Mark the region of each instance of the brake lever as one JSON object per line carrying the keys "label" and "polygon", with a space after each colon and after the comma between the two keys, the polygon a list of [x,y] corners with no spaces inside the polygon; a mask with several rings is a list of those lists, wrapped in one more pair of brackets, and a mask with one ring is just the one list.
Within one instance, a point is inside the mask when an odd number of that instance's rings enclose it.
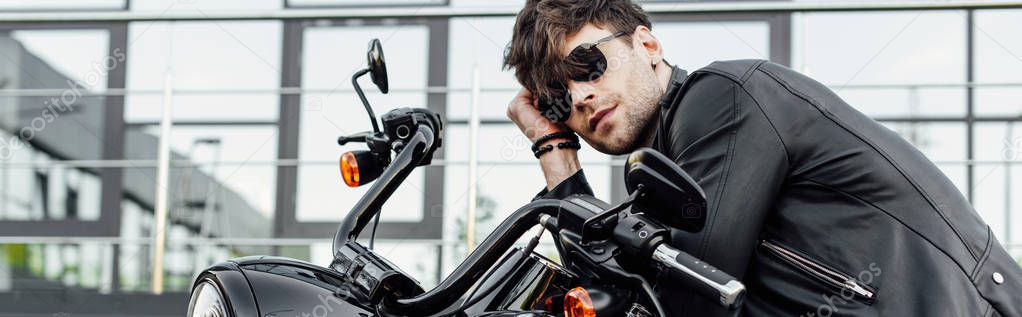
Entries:
{"label": "brake lever", "polygon": [[746,290],[744,285],[736,278],[685,252],[671,247],[668,243],[670,239],[670,230],[644,214],[631,214],[620,219],[613,230],[613,239],[619,246],[622,252],[620,256],[652,260],[663,270],[667,272],[697,293],[710,299],[716,299],[719,305],[730,310],[737,310],[743,305]]}
{"label": "brake lever", "polygon": [[342,136],[338,137],[337,141],[339,145],[345,145],[352,142],[366,143],[369,136],[371,132],[366,131],[364,132],[360,132],[355,134]]}
{"label": "brake lever", "polygon": [[605,239],[609,237],[614,228],[617,224],[618,217],[620,213],[632,205],[637,197],[641,196],[643,191],[643,186],[639,185],[636,189],[625,201],[620,204],[586,219],[582,225],[581,236],[582,243],[587,243],[592,241]]}

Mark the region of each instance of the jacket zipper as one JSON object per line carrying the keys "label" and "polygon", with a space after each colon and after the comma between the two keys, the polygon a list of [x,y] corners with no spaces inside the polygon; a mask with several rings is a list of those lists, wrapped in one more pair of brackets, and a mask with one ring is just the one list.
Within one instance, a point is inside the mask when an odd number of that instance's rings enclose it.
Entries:
{"label": "jacket zipper", "polygon": [[798,267],[822,281],[832,286],[851,291],[855,294],[869,300],[873,299],[875,293],[864,286],[855,279],[849,276],[828,268],[804,257],[799,254],[770,241],[764,240],[761,244],[765,248],[786,261]]}

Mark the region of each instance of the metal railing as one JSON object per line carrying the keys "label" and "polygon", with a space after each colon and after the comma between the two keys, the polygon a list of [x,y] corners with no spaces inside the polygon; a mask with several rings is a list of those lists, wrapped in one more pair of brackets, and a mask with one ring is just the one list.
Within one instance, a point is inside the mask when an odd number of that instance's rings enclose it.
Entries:
{"label": "metal railing", "polygon": [[[29,253],[35,264],[14,263],[16,270],[8,270],[12,263],[0,263],[0,270],[6,270],[9,278],[15,281],[0,281],[0,292],[11,291],[3,289],[5,284],[14,283],[19,291],[32,291],[31,287],[51,287],[55,284],[81,289],[96,289],[104,293],[123,293],[146,292],[151,272],[147,269],[152,263],[148,262],[153,240],[148,238],[54,237],[0,237],[0,251],[19,249],[23,253]],[[166,292],[187,292],[194,275],[209,266],[233,257],[278,253],[323,266],[328,263],[317,263],[316,259],[328,259],[330,254],[314,254],[314,245],[330,245],[330,239],[214,238],[190,238],[168,242],[169,260],[165,274],[169,283]],[[410,243],[434,250],[432,258],[416,257],[413,262],[403,261],[397,262],[398,266],[407,271],[429,287],[438,282],[456,265],[467,246],[463,241],[377,239],[378,252],[385,256],[389,256],[387,247]],[[1014,257],[1022,261],[1022,243],[1004,245]],[[538,250],[553,252],[554,247],[551,241],[543,240]],[[116,272],[93,277],[91,282],[83,282],[83,277],[95,272]],[[84,250],[99,250],[99,256],[82,257]],[[446,265],[431,265],[448,261]]]}

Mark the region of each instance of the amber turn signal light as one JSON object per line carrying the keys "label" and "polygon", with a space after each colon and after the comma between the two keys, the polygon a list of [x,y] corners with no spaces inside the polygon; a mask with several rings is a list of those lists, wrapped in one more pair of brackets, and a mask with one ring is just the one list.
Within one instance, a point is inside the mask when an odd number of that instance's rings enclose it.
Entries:
{"label": "amber turn signal light", "polygon": [[353,152],[346,152],[341,155],[339,165],[340,163],[340,170],[345,184],[350,187],[356,187],[360,185],[360,179],[358,162]]}
{"label": "amber turn signal light", "polygon": [[595,317],[596,314],[592,300],[586,290],[581,287],[576,287],[568,292],[565,296],[564,306],[565,316],[568,317]]}
{"label": "amber turn signal light", "polygon": [[371,182],[381,175],[382,167],[375,156],[370,151],[352,151],[343,153],[340,158],[339,163],[340,170],[345,184],[350,187],[357,187]]}

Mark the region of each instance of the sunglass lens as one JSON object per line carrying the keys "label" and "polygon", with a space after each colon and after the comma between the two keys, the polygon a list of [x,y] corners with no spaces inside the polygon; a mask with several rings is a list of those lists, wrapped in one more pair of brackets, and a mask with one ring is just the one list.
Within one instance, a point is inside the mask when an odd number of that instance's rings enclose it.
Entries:
{"label": "sunglass lens", "polygon": [[595,47],[589,48],[578,47],[573,50],[569,56],[570,62],[580,68],[575,73],[571,74],[571,79],[575,81],[584,82],[595,80],[604,74],[607,67],[607,61],[602,51]]}

